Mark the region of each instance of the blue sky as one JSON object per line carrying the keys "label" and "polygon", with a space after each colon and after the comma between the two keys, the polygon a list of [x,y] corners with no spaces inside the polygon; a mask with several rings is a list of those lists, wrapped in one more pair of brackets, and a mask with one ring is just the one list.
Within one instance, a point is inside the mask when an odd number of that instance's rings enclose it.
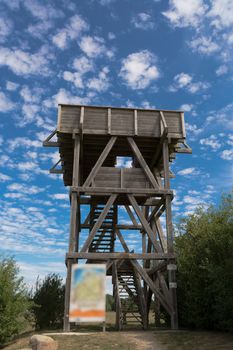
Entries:
{"label": "blue sky", "polygon": [[[171,183],[177,194],[173,203],[174,222],[182,215],[192,213],[199,204],[207,205],[218,202],[221,194],[229,191],[232,183],[233,135],[233,69],[232,64],[233,42],[233,0],[133,0],[81,0],[77,1],[0,0],[0,166],[1,203],[0,248],[3,255],[14,255],[27,282],[33,283],[39,273],[41,277],[50,272],[64,273],[64,255],[67,247],[69,227],[69,210],[68,189],[64,187],[60,176],[48,174],[48,170],[59,159],[56,150],[42,148],[42,142],[56,126],[58,103],[69,103],[171,109],[184,109],[188,141],[193,150],[193,155],[178,155],[171,169],[177,176]],[[131,249],[139,248],[140,234],[130,233],[126,238]],[[122,221],[130,220],[123,211],[120,215]]]}

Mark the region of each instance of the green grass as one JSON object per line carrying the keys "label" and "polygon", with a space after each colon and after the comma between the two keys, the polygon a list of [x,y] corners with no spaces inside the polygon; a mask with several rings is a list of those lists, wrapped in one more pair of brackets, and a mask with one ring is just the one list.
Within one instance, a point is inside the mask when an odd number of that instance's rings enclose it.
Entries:
{"label": "green grass", "polygon": [[176,332],[156,332],[155,335],[159,342],[164,346],[166,350],[233,350],[233,334],[213,332],[183,331],[178,331]]}

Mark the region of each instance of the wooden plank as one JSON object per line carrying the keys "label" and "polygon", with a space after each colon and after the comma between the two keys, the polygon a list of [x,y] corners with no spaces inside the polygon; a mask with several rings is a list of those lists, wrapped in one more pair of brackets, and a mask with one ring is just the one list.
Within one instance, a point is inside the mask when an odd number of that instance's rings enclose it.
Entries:
{"label": "wooden plank", "polygon": [[134,113],[134,134],[137,135],[138,135],[138,120],[137,115],[137,111],[135,108]]}
{"label": "wooden plank", "polygon": [[75,186],[79,186],[79,169],[80,151],[80,136],[76,134],[74,137],[74,150],[73,167],[73,174],[72,185]]}
{"label": "wooden plank", "polygon": [[116,194],[110,196],[104,208],[95,224],[92,229],[89,235],[80,252],[86,252],[88,249],[96,233],[101,226],[110,208],[113,204],[117,196]]}
{"label": "wooden plank", "polygon": [[80,134],[83,135],[83,131],[84,117],[84,106],[81,107],[80,118],[79,128],[80,130]]}
{"label": "wooden plank", "polygon": [[108,134],[111,134],[111,108],[108,108]]}
{"label": "wooden plank", "polygon": [[111,137],[103,151],[100,156],[86,180],[83,186],[90,186],[91,183],[95,176],[98,172],[104,161],[108,155],[114,144],[117,138],[118,137],[112,136],[114,137]]}
{"label": "wooden plank", "polygon": [[124,188],[125,189],[107,187],[103,188],[101,187],[97,187],[93,188],[81,186],[76,187],[72,186],[70,191],[77,192],[82,192],[86,194],[90,194],[109,195],[109,193],[114,193],[118,194],[125,193],[137,195],[142,196],[153,196],[157,195],[158,196],[162,196],[166,194],[173,195],[173,193],[171,190],[157,189],[151,188],[149,189],[131,188],[130,189]]}
{"label": "wooden plank", "polygon": [[105,261],[110,259],[117,260],[115,259],[134,260],[161,260],[174,259],[176,255],[167,253],[168,254],[160,253],[131,253],[117,252],[104,253],[86,252],[82,252],[82,250],[79,252],[67,253],[66,256],[67,259],[84,259],[97,260],[101,260]]}
{"label": "wooden plank", "polygon": [[135,155],[145,174],[151,183],[154,188],[158,188],[158,185],[152,173],[142,155],[133,138],[129,137],[127,137],[127,139],[130,145],[132,150]]}
{"label": "wooden plank", "polygon": [[138,224],[129,205],[125,205],[125,208],[134,226],[138,226]]}
{"label": "wooden plank", "polygon": [[149,237],[154,247],[157,252],[161,252],[161,248],[155,238],[155,234],[154,233],[151,229],[146,219],[142,213],[134,197],[134,196],[128,194],[128,196],[129,200],[135,211],[141,223]]}
{"label": "wooden plank", "polygon": [[69,260],[67,262],[67,275],[66,279],[65,296],[64,314],[63,329],[65,332],[69,332],[70,331],[69,314],[70,297],[71,285],[71,274],[72,262],[73,261]]}

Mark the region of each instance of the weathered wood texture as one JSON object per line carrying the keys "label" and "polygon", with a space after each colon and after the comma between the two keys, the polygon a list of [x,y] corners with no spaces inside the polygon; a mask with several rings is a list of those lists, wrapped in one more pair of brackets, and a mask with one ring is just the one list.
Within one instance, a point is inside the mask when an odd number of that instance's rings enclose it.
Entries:
{"label": "weathered wood texture", "polygon": [[[139,109],[67,105],[59,105],[57,130],[45,140],[44,145],[48,147],[58,146],[61,160],[53,166],[51,173],[63,173],[64,184],[70,186],[71,213],[69,250],[66,256],[67,270],[64,329],[69,331],[69,307],[71,272],[71,264],[84,258],[88,263],[107,263],[107,275],[112,275],[116,310],[116,327],[120,330],[125,322],[133,319],[142,323],[143,328],[147,328],[149,308],[153,298],[157,306],[161,304],[171,317],[171,328],[177,329],[178,325],[176,294],[175,256],[173,249],[173,233],[171,203],[174,195],[170,187],[170,179],[173,175],[168,164],[175,159],[176,153],[190,153],[190,149],[185,142],[184,112]],[[141,235],[142,249],[137,251],[130,250],[124,237],[126,230],[137,230],[136,235]],[[132,223],[121,224],[118,220],[118,209],[119,205],[124,205]],[[133,165],[129,168],[123,166],[117,167],[118,157],[130,157]],[[80,205],[90,205],[90,212],[81,222]],[[79,249],[79,232],[84,228],[90,230],[84,239],[83,246]],[[164,212],[167,226],[163,228],[160,219]],[[126,303],[129,298],[136,309]],[[57,134],[57,142],[51,140]],[[121,246],[118,251],[119,245],[115,244],[116,239]],[[59,164],[62,169],[56,169]],[[124,234],[119,231],[124,229]]]}
{"label": "weathered wood texture", "polygon": [[[121,108],[84,106],[84,110],[82,130],[82,134],[105,134],[127,136],[133,136],[160,137],[161,133],[161,114],[159,110],[154,110],[136,109],[136,119],[135,116],[135,109]],[[64,105],[60,105],[60,107],[57,130],[63,133],[73,133],[74,129],[80,129],[81,106]],[[184,133],[183,118],[182,112],[178,111],[162,111],[168,130],[168,137],[180,139],[185,137]]]}

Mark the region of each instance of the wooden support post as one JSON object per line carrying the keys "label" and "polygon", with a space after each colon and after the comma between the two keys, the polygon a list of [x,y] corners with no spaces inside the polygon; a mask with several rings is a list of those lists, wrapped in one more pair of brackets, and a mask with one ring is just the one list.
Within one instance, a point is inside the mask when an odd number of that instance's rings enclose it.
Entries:
{"label": "wooden support post", "polygon": [[177,295],[176,290],[177,286],[176,279],[176,266],[173,262],[173,264],[168,264],[167,267],[168,272],[169,290],[173,307],[173,312],[171,316],[171,328],[175,330],[178,329],[178,316],[177,299]]}
{"label": "wooden support post", "polygon": [[[169,288],[171,297],[172,305],[173,310],[171,316],[171,329],[178,329],[178,317],[177,306],[176,283],[176,278],[175,271],[169,271],[168,276]],[[172,222],[171,200],[171,196],[168,194],[165,195],[166,218],[167,240],[167,247],[168,253],[173,253],[173,242],[174,238]],[[169,156],[168,141],[169,140],[165,139],[163,145],[163,151],[164,173],[164,186],[166,190],[170,190],[169,164]]]}
{"label": "wooden support post", "polygon": [[[79,236],[80,222],[79,223],[80,216],[78,212],[78,197],[77,193],[73,192],[71,194],[71,203],[70,226],[69,250],[69,253],[77,252]],[[68,259],[67,264],[67,275],[66,282],[65,299],[64,322],[64,331],[70,331],[69,316],[69,304],[70,300],[71,278],[71,273],[72,263],[70,259]],[[72,183],[75,187],[79,185],[79,170],[80,148],[80,137],[77,133],[74,137],[74,148],[73,171],[73,176]]]}
{"label": "wooden support post", "polygon": [[119,285],[117,271],[117,266],[116,262],[114,262],[112,268],[113,272],[114,288],[115,303],[116,315],[116,325],[115,323],[116,328],[118,331],[121,330],[122,326],[121,321],[121,302],[119,294]]}
{"label": "wooden support post", "polygon": [[71,287],[71,277],[72,261],[69,259],[67,262],[67,274],[66,281],[65,294],[65,298],[64,313],[63,328],[64,332],[68,332],[70,331],[69,314],[70,295]]}

